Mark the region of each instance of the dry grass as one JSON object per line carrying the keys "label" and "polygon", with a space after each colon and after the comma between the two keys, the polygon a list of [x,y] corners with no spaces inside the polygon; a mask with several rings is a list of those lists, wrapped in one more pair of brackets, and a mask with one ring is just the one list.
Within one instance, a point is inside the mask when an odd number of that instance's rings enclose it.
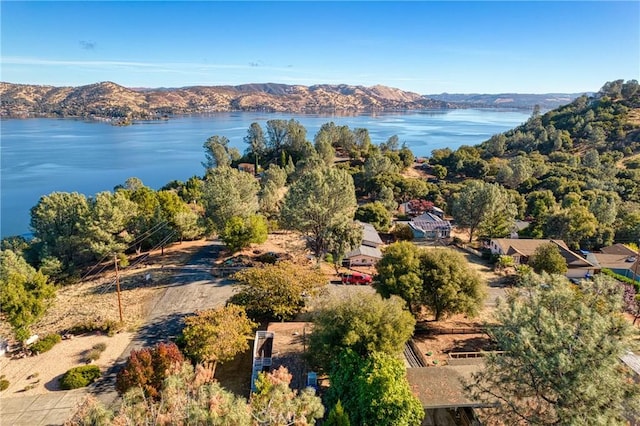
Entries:
{"label": "dry grass", "polygon": [[[43,318],[31,328],[34,334],[43,335],[51,333],[61,333],[79,324],[89,322],[119,321],[118,303],[115,282],[115,272],[113,267],[109,266],[100,274],[87,279],[80,283],[65,286],[58,289],[55,300]],[[150,253],[148,259],[137,267],[120,269],[121,297],[124,323],[120,327],[126,330],[132,330],[143,323],[153,300],[170,281],[173,270],[183,264],[201,247],[208,243],[204,240],[177,243],[165,248],[163,256],[159,250]],[[4,321],[0,321],[0,335],[11,336],[10,326]],[[150,282],[144,279],[148,273],[151,277]]]}

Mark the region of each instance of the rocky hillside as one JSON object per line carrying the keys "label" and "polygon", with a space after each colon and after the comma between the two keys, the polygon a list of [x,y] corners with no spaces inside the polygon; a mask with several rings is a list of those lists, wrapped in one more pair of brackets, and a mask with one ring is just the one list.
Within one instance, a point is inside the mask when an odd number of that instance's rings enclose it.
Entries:
{"label": "rocky hillside", "polygon": [[332,112],[357,112],[456,108],[456,104],[432,99],[418,94],[384,86],[317,85],[313,86],[274,84],[251,84],[236,86],[205,86],[164,89],[129,89],[111,82],[104,82],[78,87],[59,87],[0,83],[0,117],[36,117],[40,116],[101,118],[108,119],[134,119],[157,118],[168,115],[228,111],[256,111],[301,113]]}

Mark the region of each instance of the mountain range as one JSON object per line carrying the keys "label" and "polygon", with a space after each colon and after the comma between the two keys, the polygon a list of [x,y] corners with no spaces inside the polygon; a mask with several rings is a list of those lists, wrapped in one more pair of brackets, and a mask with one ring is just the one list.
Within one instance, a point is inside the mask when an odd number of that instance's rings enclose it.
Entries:
{"label": "mountain range", "polygon": [[568,102],[578,96],[569,94],[537,95],[462,95],[458,94],[424,95],[380,85],[370,87],[347,85],[317,85],[309,86],[268,83],[231,86],[198,86],[179,88],[127,88],[112,82],[103,82],[77,87],[63,87],[17,84],[0,82],[0,117],[10,118],[27,117],[74,117],[125,120],[166,118],[172,115],[234,111],[252,111],[306,113],[349,113],[480,107],[504,107],[531,108],[537,103],[543,108],[550,108]]}

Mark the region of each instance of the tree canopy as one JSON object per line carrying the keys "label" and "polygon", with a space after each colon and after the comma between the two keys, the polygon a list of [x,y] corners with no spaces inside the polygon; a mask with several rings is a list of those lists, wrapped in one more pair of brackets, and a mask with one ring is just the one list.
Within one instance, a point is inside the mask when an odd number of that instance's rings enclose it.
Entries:
{"label": "tree canopy", "polygon": [[567,263],[565,258],[561,254],[559,248],[556,243],[551,242],[542,244],[536,248],[532,257],[527,264],[537,273],[545,272],[551,274],[564,274],[567,270]]}
{"label": "tree canopy", "polygon": [[500,325],[490,329],[490,334],[505,354],[487,356],[486,368],[474,377],[467,389],[473,397],[481,401],[502,403],[491,415],[513,425],[522,422],[530,424],[627,424],[622,414],[625,408],[631,409],[640,407],[637,385],[627,377],[618,358],[628,349],[630,326],[621,314],[621,287],[600,274],[592,281],[583,281],[581,289],[574,288],[566,278],[558,275],[530,275],[523,291],[508,292],[505,302],[498,304],[496,318]]}
{"label": "tree canopy", "polygon": [[292,184],[285,198],[281,213],[281,222],[283,227],[300,231],[306,236],[309,246],[318,259],[322,258],[328,250],[329,242],[336,231],[352,221],[357,207],[353,180],[347,171],[331,167],[320,167],[309,171]]}
{"label": "tree canopy", "polygon": [[316,295],[326,283],[326,277],[317,269],[306,268],[287,261],[281,261],[275,264],[251,268],[237,273],[232,277],[239,282],[239,291],[231,297],[230,301],[245,308],[249,316],[254,319],[271,319],[286,320],[291,318],[305,307],[307,298]]}
{"label": "tree canopy", "polygon": [[224,307],[210,310],[196,312],[196,314],[185,318],[185,326],[182,332],[182,341],[184,345],[184,353],[196,363],[214,363],[212,368],[214,372],[217,364],[232,360],[237,354],[249,348],[248,339],[253,338],[252,333],[257,325],[247,317],[244,308],[230,304]]}
{"label": "tree canopy", "polygon": [[397,356],[403,349],[405,344],[413,334],[415,320],[406,309],[404,301],[398,297],[383,299],[378,294],[368,293],[348,297],[344,299],[331,299],[314,315],[314,329],[309,342],[309,353],[314,357],[314,361],[327,372],[335,355],[343,349],[348,349],[359,355],[364,357],[374,352],[382,352]]}
{"label": "tree canopy", "polygon": [[451,249],[422,249],[409,242],[397,242],[384,249],[383,258],[377,263],[376,289],[385,297],[396,294],[405,300],[414,314],[418,314],[423,307],[432,312],[436,320],[440,320],[443,316],[459,313],[470,315],[476,314],[485,296],[482,280],[476,271],[470,268],[463,255]]}

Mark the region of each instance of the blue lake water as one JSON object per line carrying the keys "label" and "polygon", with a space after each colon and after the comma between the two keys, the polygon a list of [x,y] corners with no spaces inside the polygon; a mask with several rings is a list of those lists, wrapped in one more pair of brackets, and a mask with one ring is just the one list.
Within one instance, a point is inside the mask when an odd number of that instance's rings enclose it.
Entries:
{"label": "blue lake water", "polygon": [[167,121],[141,122],[130,126],[120,127],[102,123],[68,119],[43,119],[1,120],[0,125],[0,231],[2,237],[29,233],[29,211],[41,197],[55,191],[80,192],[90,196],[102,191],[110,190],[130,177],[138,177],[149,187],[156,189],[175,179],[183,181],[194,175],[202,176],[204,169],[201,164],[204,159],[203,142],[212,135],[226,136],[242,153],[246,148],[243,138],[252,122],[258,122],[265,128],[266,120],[296,118],[307,130],[307,139],[312,141],[322,124],[332,121],[338,125],[347,125],[351,128],[368,128],[373,143],[378,144],[396,134],[418,156],[428,156],[433,149],[448,147],[455,149],[461,145],[474,145],[484,141],[494,134],[508,130],[526,121],[530,113],[521,111],[485,110],[454,110],[356,115],[346,116],[232,112],[174,118]]}

